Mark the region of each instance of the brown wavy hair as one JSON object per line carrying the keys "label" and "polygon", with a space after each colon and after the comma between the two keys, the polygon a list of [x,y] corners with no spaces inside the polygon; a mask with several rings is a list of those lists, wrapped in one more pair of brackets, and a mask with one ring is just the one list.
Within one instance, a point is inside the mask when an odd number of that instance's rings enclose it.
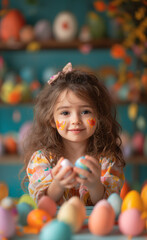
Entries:
{"label": "brown wavy hair", "polygon": [[[62,71],[56,80],[51,84],[46,84],[36,99],[36,102],[34,110],[34,119],[32,128],[25,144],[26,149],[25,150],[26,154],[24,160],[24,166],[23,170],[26,170],[29,161],[33,153],[38,150],[42,150],[48,160],[51,153],[55,160],[56,161],[62,156],[64,151],[62,143],[62,138],[58,133],[56,129],[51,126],[51,122],[53,119],[53,115],[54,107],[59,96],[65,89],[73,92],[79,97],[89,102],[95,110],[98,121],[98,125],[94,134],[89,140],[89,145],[86,153],[94,156],[105,155],[113,155],[116,159],[117,164],[122,167],[126,166],[124,161],[121,149],[121,140],[119,135],[121,128],[119,124],[116,119],[116,112],[115,105],[108,91],[99,79],[95,75],[91,73],[87,73],[80,70],[73,70],[65,75]],[[23,180],[23,184],[27,178],[26,174]]]}

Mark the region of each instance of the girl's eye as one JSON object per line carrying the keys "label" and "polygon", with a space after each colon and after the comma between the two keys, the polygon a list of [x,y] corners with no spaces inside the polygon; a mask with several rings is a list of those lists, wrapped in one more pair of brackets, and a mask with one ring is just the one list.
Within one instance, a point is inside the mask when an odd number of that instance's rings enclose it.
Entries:
{"label": "girl's eye", "polygon": [[86,114],[90,114],[91,112],[88,110],[84,110],[83,112],[82,110],[82,115]]}
{"label": "girl's eye", "polygon": [[67,111],[60,112],[62,113],[60,114],[65,116],[69,114],[69,112],[68,111]]}

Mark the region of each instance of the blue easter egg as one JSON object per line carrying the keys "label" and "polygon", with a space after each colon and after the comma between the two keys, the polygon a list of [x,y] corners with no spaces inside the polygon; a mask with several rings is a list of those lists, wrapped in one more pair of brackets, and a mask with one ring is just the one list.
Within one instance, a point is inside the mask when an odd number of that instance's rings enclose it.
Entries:
{"label": "blue easter egg", "polygon": [[[81,159],[85,159],[85,157],[83,156],[79,158],[78,158],[75,163],[76,168],[77,167],[85,170],[90,171],[89,169],[85,164],[81,163]],[[79,174],[79,175],[81,178],[85,178],[83,175]]]}
{"label": "blue easter egg", "polygon": [[24,202],[17,204],[16,206],[18,213],[18,223],[23,226],[26,226],[27,224],[27,217],[30,211],[32,211],[34,209],[33,206],[30,205]]}
{"label": "blue easter egg", "polygon": [[58,239],[70,240],[72,236],[72,232],[71,227],[67,224],[63,222],[56,220],[54,220],[50,222],[45,225],[42,229],[40,233],[39,238],[41,240],[60,240]]}
{"label": "blue easter egg", "polygon": [[120,195],[116,193],[112,193],[108,198],[107,200],[110,204],[114,210],[116,219],[117,219],[121,211],[122,200],[120,196],[118,196]]}
{"label": "blue easter egg", "polygon": [[36,79],[36,77],[34,69],[30,67],[23,67],[25,68],[21,69],[20,74],[21,77],[23,81],[24,81],[29,84],[34,80]]}

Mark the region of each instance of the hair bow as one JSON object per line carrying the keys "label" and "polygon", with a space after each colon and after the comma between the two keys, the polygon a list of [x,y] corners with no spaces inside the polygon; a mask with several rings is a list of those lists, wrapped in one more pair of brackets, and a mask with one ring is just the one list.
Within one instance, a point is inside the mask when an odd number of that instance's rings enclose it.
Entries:
{"label": "hair bow", "polygon": [[61,72],[63,72],[63,73],[67,74],[67,73],[72,71],[72,65],[73,64],[70,63],[66,64],[64,68],[63,67],[62,71],[57,73],[57,74],[54,75],[50,77],[49,81],[48,79],[48,84],[50,84],[56,80]]}

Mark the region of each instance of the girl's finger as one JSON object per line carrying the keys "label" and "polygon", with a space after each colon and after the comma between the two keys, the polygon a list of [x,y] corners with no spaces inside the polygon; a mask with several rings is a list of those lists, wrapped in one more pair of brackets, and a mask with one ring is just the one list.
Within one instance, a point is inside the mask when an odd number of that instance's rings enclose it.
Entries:
{"label": "girl's finger", "polygon": [[90,178],[91,174],[88,170],[85,170],[81,168],[75,167],[74,166],[74,171],[79,175],[84,175],[82,176],[86,178],[86,179]]}
{"label": "girl's finger", "polygon": [[[100,166],[98,160],[95,158],[91,156],[87,155],[86,154],[85,159],[86,159],[90,161],[91,163],[92,161],[95,166]],[[82,160],[84,160],[83,158]]]}

